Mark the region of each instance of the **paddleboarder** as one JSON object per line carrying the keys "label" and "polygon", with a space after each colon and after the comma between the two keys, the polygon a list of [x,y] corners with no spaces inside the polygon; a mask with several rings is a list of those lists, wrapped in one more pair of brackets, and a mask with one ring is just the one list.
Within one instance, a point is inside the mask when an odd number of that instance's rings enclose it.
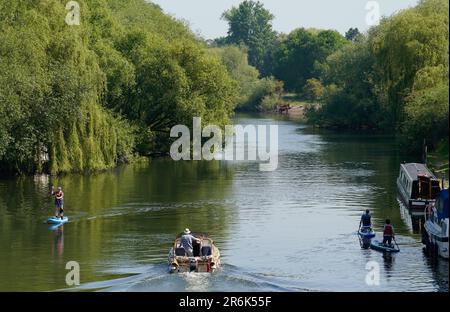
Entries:
{"label": "paddleboarder", "polygon": [[371,228],[371,215],[369,209],[367,209],[363,215],[361,217],[359,228],[363,227],[367,228]]}
{"label": "paddleboarder", "polygon": [[388,246],[392,246],[392,239],[395,239],[394,229],[391,223],[390,219],[386,219],[385,224],[383,230],[383,243],[385,246],[387,242],[388,244]]}
{"label": "paddleboarder", "polygon": [[61,219],[62,220],[64,216],[64,207],[63,209],[64,194],[60,185],[55,193],[53,185],[52,188],[51,195],[55,197],[55,216],[56,218],[60,217]]}

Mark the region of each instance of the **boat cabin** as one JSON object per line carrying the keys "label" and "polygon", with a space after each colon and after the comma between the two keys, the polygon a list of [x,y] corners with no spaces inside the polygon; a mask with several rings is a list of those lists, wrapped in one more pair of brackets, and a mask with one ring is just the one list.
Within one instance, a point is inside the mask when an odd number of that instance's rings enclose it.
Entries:
{"label": "boat cabin", "polygon": [[397,180],[397,185],[402,199],[409,209],[411,209],[417,213],[424,214],[424,209],[426,204],[434,202],[441,190],[439,181],[429,169],[424,164],[416,163],[407,163],[405,164],[401,164],[399,176]]}

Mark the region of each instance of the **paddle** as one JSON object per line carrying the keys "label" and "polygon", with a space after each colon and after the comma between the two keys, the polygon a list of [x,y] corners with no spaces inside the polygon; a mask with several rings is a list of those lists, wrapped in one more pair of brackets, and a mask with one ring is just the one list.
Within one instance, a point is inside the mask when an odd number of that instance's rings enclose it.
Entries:
{"label": "paddle", "polygon": [[398,244],[395,239],[395,237],[393,237],[393,239],[399,251],[400,251],[399,245]]}

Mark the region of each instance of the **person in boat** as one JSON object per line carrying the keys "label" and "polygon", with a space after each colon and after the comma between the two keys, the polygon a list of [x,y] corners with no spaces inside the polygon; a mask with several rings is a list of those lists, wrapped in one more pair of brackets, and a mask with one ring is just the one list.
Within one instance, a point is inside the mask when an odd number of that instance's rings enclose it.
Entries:
{"label": "person in boat", "polygon": [[370,229],[372,225],[371,222],[371,216],[370,211],[368,208],[363,215],[361,217],[360,223],[359,227],[361,228]]}
{"label": "person in boat", "polygon": [[385,224],[383,230],[383,244],[385,245],[392,246],[392,239],[395,239],[394,229],[391,223],[390,219],[386,219]]}
{"label": "person in boat", "polygon": [[52,185],[52,188],[51,195],[55,197],[55,216],[56,218],[60,217],[62,220],[64,216],[63,200],[64,202],[64,194],[61,187],[58,187],[56,192],[55,193],[54,188]]}
{"label": "person in boat", "polygon": [[193,236],[188,228],[187,227],[184,231],[182,236],[181,237],[181,244],[185,251],[188,257],[192,257],[193,255],[193,241],[195,241],[200,244],[201,240]]}

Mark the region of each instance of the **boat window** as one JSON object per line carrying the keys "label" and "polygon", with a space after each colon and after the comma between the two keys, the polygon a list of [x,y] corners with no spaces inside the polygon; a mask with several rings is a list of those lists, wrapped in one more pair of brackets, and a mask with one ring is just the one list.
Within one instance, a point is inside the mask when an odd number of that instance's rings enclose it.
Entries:
{"label": "boat window", "polygon": [[[409,189],[407,190],[410,190],[411,193],[410,194],[411,198],[415,198],[414,199],[419,197],[419,192],[418,181],[413,181],[412,185],[412,189],[407,188]],[[410,183],[411,182],[408,182],[408,186]]]}

